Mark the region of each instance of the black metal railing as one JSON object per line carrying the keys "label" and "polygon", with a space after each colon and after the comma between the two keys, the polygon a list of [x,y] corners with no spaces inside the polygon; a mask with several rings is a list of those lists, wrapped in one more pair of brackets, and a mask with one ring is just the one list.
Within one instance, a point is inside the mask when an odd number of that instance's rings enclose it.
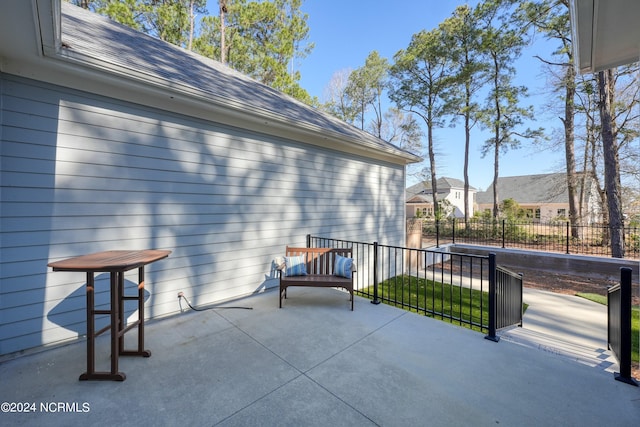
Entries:
{"label": "black metal railing", "polygon": [[620,284],[611,287],[608,291],[608,346],[618,361],[620,369],[620,373],[616,374],[615,379],[636,386],[639,384],[631,377],[632,351],[632,270],[629,268],[621,268],[621,277]]}
{"label": "black metal railing", "polygon": [[367,243],[307,235],[307,247],[350,247],[357,267],[355,288],[358,294],[368,298],[375,304],[383,302],[486,332],[489,339],[497,340],[496,330],[514,324],[522,324],[522,277],[496,266],[495,254],[484,256],[384,245],[377,242]]}
{"label": "black metal railing", "polygon": [[523,310],[523,279],[522,274],[512,272],[502,267],[498,266],[496,269],[496,300],[498,301],[496,305],[497,311],[496,316],[497,330],[508,326],[515,325],[522,326]]}
{"label": "black metal railing", "polygon": [[489,258],[490,271],[489,306],[490,320],[488,334],[485,338],[490,340],[499,341],[496,331],[503,328],[514,325],[522,326],[523,310],[523,279],[522,274],[516,274],[496,264],[496,254],[490,253]]}
{"label": "black metal railing", "polygon": [[[601,224],[577,225],[572,227],[568,221],[552,222],[545,223],[541,222],[518,220],[514,221],[503,219],[496,221],[474,218],[470,219],[465,223],[463,218],[452,218],[444,220],[431,220],[423,219],[423,238],[426,244],[437,247],[450,243],[461,243],[508,248],[514,248],[571,254],[603,256],[611,256],[610,242],[609,237],[612,231],[610,226]],[[634,259],[640,258],[640,227],[623,227],[625,258]]]}

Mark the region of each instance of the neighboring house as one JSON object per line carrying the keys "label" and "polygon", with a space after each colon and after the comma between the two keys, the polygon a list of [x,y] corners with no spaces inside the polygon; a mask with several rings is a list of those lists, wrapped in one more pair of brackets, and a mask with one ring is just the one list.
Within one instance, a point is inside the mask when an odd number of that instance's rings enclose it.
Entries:
{"label": "neighboring house", "polygon": [[[172,256],[148,267],[145,315],[154,318],[179,313],[178,292],[183,292],[194,304],[203,305],[244,296],[276,285],[271,259],[284,253],[285,245],[304,245],[306,233],[358,241],[378,241],[402,246],[405,239],[404,193],[407,164],[421,159],[215,62],[145,35],[110,20],[58,0],[5,0],[0,7],[0,310],[0,355],[77,338],[86,332],[84,274],[51,272],[47,263],[83,254],[112,249],[170,249]],[[96,282],[96,305],[108,303],[108,275],[101,273]],[[127,277],[127,288],[138,279]]]}
{"label": "neighboring house", "polygon": [[[543,222],[555,220],[567,220],[569,213],[569,203],[566,174],[562,173],[498,177],[498,204],[507,199],[512,199],[517,202],[528,218]],[[591,179],[587,179],[584,193],[578,188],[578,199],[583,194],[582,203],[583,221],[587,224],[601,221],[601,207],[600,200],[595,183]],[[476,199],[478,212],[493,211],[493,183],[486,191],[477,193]]]}
{"label": "neighboring house", "polygon": [[[418,217],[433,217],[434,213],[433,199],[432,194],[431,181],[423,181],[406,189],[407,198],[406,207],[406,212],[407,218]],[[449,216],[458,217],[464,217],[464,182],[458,179],[443,177],[436,180],[437,192],[436,198],[439,204],[446,200],[451,210]],[[476,188],[469,186],[468,211],[469,216],[473,216],[474,210],[473,210]]]}

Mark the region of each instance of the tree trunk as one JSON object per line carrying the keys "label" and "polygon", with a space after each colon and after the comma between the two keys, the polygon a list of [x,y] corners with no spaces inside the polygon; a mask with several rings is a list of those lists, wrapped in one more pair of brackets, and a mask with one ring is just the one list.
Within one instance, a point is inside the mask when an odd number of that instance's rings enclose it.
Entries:
{"label": "tree trunk", "polygon": [[[598,153],[596,141],[594,140],[595,136],[590,136],[587,138],[591,140],[591,151],[590,160],[591,166],[590,173],[591,179],[595,182],[600,200],[601,213],[600,211],[602,225],[604,226],[602,240],[602,245],[609,245],[610,239],[609,226],[608,228],[609,220],[609,216],[607,207],[607,200],[606,193],[599,178],[597,170],[597,161]],[[590,133],[588,129],[588,136]]]}
{"label": "tree trunk", "polygon": [[465,85],[466,92],[465,97],[466,101],[465,110],[465,142],[464,165],[464,217],[465,229],[469,227],[468,221],[469,219],[469,177],[468,173],[469,163],[470,137],[470,104],[471,94],[469,81]]}
{"label": "tree trunk", "polygon": [[[501,113],[499,101],[496,94],[495,104],[496,110],[496,123],[494,127],[494,165],[493,188],[493,211],[494,227],[496,226],[499,214],[499,196],[497,187],[498,183],[499,171],[500,138],[500,127]],[[497,81],[497,76],[495,80],[496,93],[498,88]]]}
{"label": "tree trunk", "polygon": [[500,89],[499,72],[500,68],[497,59],[497,53],[492,53],[494,72],[493,78],[494,102],[495,111],[494,138],[495,149],[494,152],[494,166],[493,189],[493,212],[494,224],[497,223],[499,212],[499,197],[497,188],[499,173],[499,158],[501,142],[501,128],[502,112],[500,104],[500,97],[499,93]]}
{"label": "tree trunk", "polygon": [[[497,220],[499,215],[498,191],[497,188],[499,173],[499,150],[500,152],[499,144],[496,142],[494,154],[494,166],[493,189],[493,216],[494,220]],[[499,134],[498,128],[496,128],[496,138],[498,138]]]}
{"label": "tree trunk", "polygon": [[364,102],[365,96],[364,90],[363,88],[360,104],[360,111],[361,117],[360,115],[361,121],[361,130],[364,130],[365,110],[366,106],[365,101]]}
{"label": "tree trunk", "polygon": [[565,116],[563,120],[565,136],[565,152],[566,164],[567,186],[569,202],[569,219],[571,226],[571,236],[578,239],[578,215],[576,199],[577,188],[576,165],[574,143],[574,114],[575,107],[574,103],[575,91],[575,69],[572,63],[571,65],[566,67],[565,84]]}
{"label": "tree trunk", "polygon": [[613,69],[598,72],[599,105],[604,159],[605,179],[605,187],[609,217],[609,226],[611,234],[611,245],[612,257],[619,258],[624,258],[624,244],[623,221],[621,199],[618,151],[615,125],[612,112],[613,82]]}
{"label": "tree trunk", "polygon": [[[588,134],[587,132],[585,140],[583,156],[582,173],[579,179],[579,187],[580,189],[578,199],[578,215],[580,219],[583,224],[585,223],[585,215],[591,214],[589,212],[585,212],[585,205],[586,189],[588,182],[588,177],[590,176],[587,172],[589,164],[589,152],[592,142],[589,132]],[[587,218],[587,223],[591,222],[591,218]],[[587,125],[587,129],[590,127]]]}
{"label": "tree trunk", "polygon": [[436,171],[435,156],[435,152],[433,144],[433,133],[432,126],[430,123],[427,130],[428,132],[428,146],[430,166],[431,180],[432,198],[434,209],[434,215],[436,219],[440,219],[439,216],[439,209],[437,199],[437,192]]}
{"label": "tree trunk", "polygon": [[381,99],[382,95],[382,91],[378,90],[377,98],[378,104],[376,114],[376,124],[377,136],[378,138],[382,138],[382,134],[381,134],[383,118]]}
{"label": "tree trunk", "polygon": [[227,8],[226,0],[219,0],[220,29],[220,62],[224,65],[226,62],[226,23],[225,23]]}
{"label": "tree trunk", "polygon": [[193,41],[195,24],[194,3],[195,0],[191,0],[189,4],[189,37],[188,41],[187,50],[191,51],[192,49],[192,45]]}

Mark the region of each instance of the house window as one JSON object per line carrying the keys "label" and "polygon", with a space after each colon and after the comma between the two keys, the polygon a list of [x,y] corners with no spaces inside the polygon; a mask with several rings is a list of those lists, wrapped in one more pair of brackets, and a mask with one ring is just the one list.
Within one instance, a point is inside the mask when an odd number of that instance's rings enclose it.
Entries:
{"label": "house window", "polygon": [[433,209],[431,207],[427,207],[417,206],[416,209],[415,216],[421,218],[426,218],[431,217],[433,213]]}
{"label": "house window", "polygon": [[540,208],[536,208],[535,211],[535,217],[536,219],[540,219],[541,217],[541,212]]}

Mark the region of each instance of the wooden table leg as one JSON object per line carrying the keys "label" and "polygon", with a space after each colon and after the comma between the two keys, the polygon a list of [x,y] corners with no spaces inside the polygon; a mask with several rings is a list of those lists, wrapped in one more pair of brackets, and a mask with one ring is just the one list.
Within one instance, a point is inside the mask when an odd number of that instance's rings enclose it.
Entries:
{"label": "wooden table leg", "polygon": [[117,300],[118,308],[118,327],[117,331],[118,341],[118,350],[116,354],[120,355],[125,347],[124,341],[125,321],[125,311],[124,302],[125,298],[124,293],[124,272],[117,272],[117,278],[118,296]]}
{"label": "wooden table leg", "polygon": [[136,300],[138,304],[138,318],[134,323],[122,330],[122,334],[134,327],[137,326],[138,331],[137,350],[125,350],[122,346],[120,349],[120,355],[129,356],[134,356],[151,357],[151,350],[144,350],[144,265],[138,268],[138,291],[135,297],[121,295],[122,300]]}
{"label": "wooden table leg", "polygon": [[86,279],[87,277],[86,288],[86,304],[87,348],[86,353],[87,371],[80,376],[79,380],[87,380],[89,376],[95,372],[95,336],[94,307],[94,272],[87,272]]}
{"label": "wooden table leg", "polygon": [[144,310],[144,291],[145,281],[144,270],[144,266],[140,266],[138,273],[138,318],[139,322],[138,327],[138,352],[144,357],[151,357],[151,350],[144,350],[144,317],[145,319]]}
{"label": "wooden table leg", "polygon": [[111,379],[123,381],[127,377],[122,373],[118,372],[118,362],[120,351],[119,345],[120,341],[120,332],[122,329],[123,320],[121,317],[122,315],[120,311],[121,301],[121,296],[120,291],[123,286],[124,272],[112,272],[110,275],[111,301],[111,357]]}
{"label": "wooden table leg", "polygon": [[[94,274],[88,271],[87,279],[87,372],[81,374],[79,380],[106,380],[125,381],[126,375],[118,370],[119,335],[118,331],[119,321],[119,305],[118,280],[117,273],[111,273],[110,282],[111,287],[110,306],[110,310],[95,310],[94,292],[95,282]],[[108,330],[111,332],[111,368],[110,372],[95,372],[95,337]],[[110,314],[110,326],[104,328],[96,333],[95,328],[95,314]]]}

